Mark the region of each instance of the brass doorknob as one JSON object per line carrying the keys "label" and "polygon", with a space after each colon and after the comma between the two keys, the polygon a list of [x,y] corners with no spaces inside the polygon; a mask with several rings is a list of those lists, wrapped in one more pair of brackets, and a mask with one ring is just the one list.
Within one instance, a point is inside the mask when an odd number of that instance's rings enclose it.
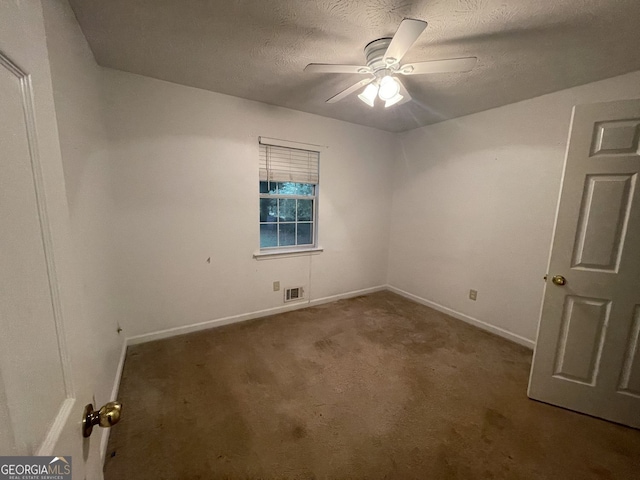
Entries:
{"label": "brass doorknob", "polygon": [[104,428],[109,428],[119,422],[121,416],[122,406],[120,402],[113,401],[106,404],[98,411],[94,411],[92,404],[86,405],[84,410],[82,423],[83,437],[88,437],[91,435],[94,424]]}
{"label": "brass doorknob", "polygon": [[566,280],[564,276],[560,275],[555,275],[552,279],[552,281],[555,285],[562,286],[566,284]]}

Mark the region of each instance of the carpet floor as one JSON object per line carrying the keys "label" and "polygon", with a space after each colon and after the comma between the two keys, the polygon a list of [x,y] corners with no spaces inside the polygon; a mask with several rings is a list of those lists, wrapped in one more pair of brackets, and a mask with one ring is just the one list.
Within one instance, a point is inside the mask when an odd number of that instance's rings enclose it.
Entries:
{"label": "carpet floor", "polygon": [[134,346],[128,349],[120,390],[123,412],[122,422],[112,429],[105,466],[105,480],[289,479],[640,479],[640,431],[529,400],[526,393],[532,351],[389,292],[382,292],[233,325]]}

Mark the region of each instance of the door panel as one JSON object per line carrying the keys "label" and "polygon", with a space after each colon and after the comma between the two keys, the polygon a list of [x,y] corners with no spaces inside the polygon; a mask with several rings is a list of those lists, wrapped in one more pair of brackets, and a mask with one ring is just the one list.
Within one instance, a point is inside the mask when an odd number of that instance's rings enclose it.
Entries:
{"label": "door panel", "polygon": [[630,200],[634,193],[636,175],[587,175],[580,214],[577,240],[575,244],[573,267],[578,267],[603,271],[617,272],[623,246],[630,208]]}
{"label": "door panel", "polygon": [[0,327],[3,333],[0,337],[0,367],[7,407],[13,426],[15,446],[20,453],[33,453],[42,442],[67,395],[53,307],[54,303],[42,229],[43,220],[34,182],[33,157],[35,145],[30,140],[27,116],[30,106],[24,102],[28,85],[24,76],[6,59],[0,62],[0,95],[3,107],[0,111],[0,129],[3,149],[2,172],[0,179],[0,224],[4,226],[0,231],[0,264],[3,274],[0,278]]}
{"label": "door panel", "polygon": [[591,156],[602,155],[606,156],[619,154],[624,155],[633,154],[640,155],[639,145],[640,141],[640,120],[625,120],[610,122],[599,122],[595,124],[596,131],[594,137],[593,146]]}
{"label": "door panel", "polygon": [[556,357],[556,365],[553,376],[592,385],[595,380],[595,375],[599,365],[602,346],[609,318],[610,301],[602,299],[597,299],[574,296],[567,296],[564,306],[560,337]]}
{"label": "door panel", "polygon": [[[574,108],[571,131],[550,259],[548,281],[545,292],[529,386],[529,396],[535,399],[640,428],[640,358],[638,342],[640,290],[640,195],[636,186],[640,165],[640,100],[578,106]],[[556,274],[566,277],[565,285],[554,284],[551,280]]]}

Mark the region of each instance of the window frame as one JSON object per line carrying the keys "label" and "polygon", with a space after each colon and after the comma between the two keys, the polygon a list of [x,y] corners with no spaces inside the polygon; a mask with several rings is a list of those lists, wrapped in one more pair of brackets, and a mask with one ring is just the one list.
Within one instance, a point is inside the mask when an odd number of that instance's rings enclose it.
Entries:
{"label": "window frame", "polygon": [[[260,181],[300,183],[314,185],[314,203],[312,223],[313,235],[313,244],[298,246],[288,246],[260,247],[260,217],[258,224],[258,250],[254,251],[253,258],[257,260],[265,260],[277,258],[297,256],[307,256],[321,253],[323,249],[320,245],[319,219],[320,203],[320,161],[321,153],[330,147],[315,143],[308,143],[258,135],[259,155],[259,173],[258,192],[259,196],[258,205],[258,211],[260,215],[260,199],[264,195],[260,191]],[[287,174],[281,170],[282,164],[278,165],[277,156],[275,162],[275,178],[271,178],[270,169],[270,161],[268,156],[262,157],[262,147],[265,147],[265,155],[268,155],[269,148],[282,148],[302,151],[316,154],[315,167],[309,171],[309,178],[299,178],[299,170],[290,172],[289,178],[282,178],[282,173]],[[272,199],[274,194],[266,194]],[[306,200],[312,197],[304,196]]]}

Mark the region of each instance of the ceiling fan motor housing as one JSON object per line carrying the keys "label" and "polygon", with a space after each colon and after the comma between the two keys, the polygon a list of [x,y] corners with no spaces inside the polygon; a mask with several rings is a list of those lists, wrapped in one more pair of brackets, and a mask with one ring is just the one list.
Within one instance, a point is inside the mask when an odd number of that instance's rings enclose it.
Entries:
{"label": "ceiling fan motor housing", "polygon": [[373,41],[366,45],[364,49],[365,56],[367,61],[367,65],[377,77],[384,76],[386,70],[393,69],[393,70],[397,69],[397,63],[394,65],[388,65],[384,60],[384,56],[392,39],[393,38],[382,38]]}

